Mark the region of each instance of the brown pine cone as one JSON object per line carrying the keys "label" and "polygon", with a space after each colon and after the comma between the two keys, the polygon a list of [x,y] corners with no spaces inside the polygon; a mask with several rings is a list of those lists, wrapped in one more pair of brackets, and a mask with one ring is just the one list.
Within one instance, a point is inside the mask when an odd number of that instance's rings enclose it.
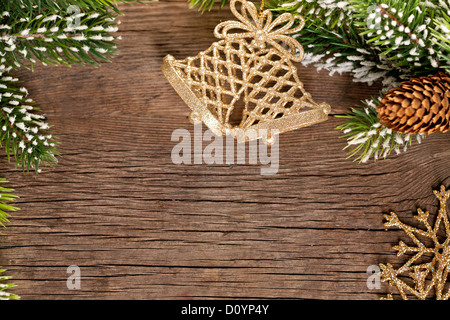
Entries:
{"label": "brown pine cone", "polygon": [[377,108],[378,116],[380,123],[397,132],[408,134],[415,134],[420,133],[431,134],[435,132],[446,132],[450,130],[450,75],[441,72],[436,75],[426,77],[414,78],[409,81],[402,83],[400,87],[391,90],[386,94]]}

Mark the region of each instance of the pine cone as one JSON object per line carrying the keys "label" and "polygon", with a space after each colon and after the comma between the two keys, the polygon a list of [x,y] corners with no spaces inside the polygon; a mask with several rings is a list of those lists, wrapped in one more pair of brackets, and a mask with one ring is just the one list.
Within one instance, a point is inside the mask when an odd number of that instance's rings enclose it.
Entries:
{"label": "pine cone", "polygon": [[396,88],[391,90],[386,94],[377,108],[378,116],[380,123],[393,130],[401,133],[410,134],[415,134],[420,133],[431,134],[435,132],[446,132],[450,130],[450,76],[442,72],[435,75],[425,77],[415,78],[401,84],[400,88]]}

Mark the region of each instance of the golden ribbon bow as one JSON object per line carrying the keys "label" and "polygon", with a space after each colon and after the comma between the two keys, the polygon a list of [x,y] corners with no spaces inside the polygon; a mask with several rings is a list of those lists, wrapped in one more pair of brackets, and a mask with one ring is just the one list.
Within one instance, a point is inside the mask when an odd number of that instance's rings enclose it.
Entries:
{"label": "golden ribbon bow", "polygon": [[[304,56],[304,50],[300,43],[289,35],[300,31],[305,26],[305,21],[303,17],[299,15],[295,16],[289,13],[285,13],[279,16],[274,21],[271,10],[266,10],[259,13],[257,9],[253,3],[245,0],[232,0],[230,4],[231,10],[239,21],[226,21],[219,24],[214,31],[216,37],[220,39],[231,40],[239,40],[243,39],[254,38],[254,44],[261,49],[265,48],[267,43],[281,52],[286,54],[292,61],[300,62]],[[239,11],[236,6],[239,1],[241,4],[241,10]],[[291,28],[297,21],[300,23],[297,27]],[[236,33],[235,30],[242,30]]]}

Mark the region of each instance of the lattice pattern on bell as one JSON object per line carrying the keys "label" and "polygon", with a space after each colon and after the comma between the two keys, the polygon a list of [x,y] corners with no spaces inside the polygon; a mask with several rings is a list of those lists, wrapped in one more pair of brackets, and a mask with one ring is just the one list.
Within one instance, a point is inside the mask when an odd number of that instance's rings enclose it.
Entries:
{"label": "lattice pattern on bell", "polygon": [[277,134],[307,126],[327,120],[331,108],[327,103],[318,104],[314,102],[310,94],[305,91],[297,74],[297,70],[291,61],[302,61],[304,53],[302,46],[289,35],[300,31],[304,25],[303,17],[284,13],[274,20],[270,9],[259,13],[254,4],[245,0],[232,0],[230,4],[233,13],[239,21],[227,21],[218,25],[215,30],[215,36],[221,40],[212,44],[210,48],[194,57],[189,57],[183,60],[177,60],[170,55],[165,57],[162,70],[170,83],[192,110],[190,118],[193,123],[202,122],[217,135],[231,134],[241,142],[261,138],[267,143],[273,142],[273,133]]}

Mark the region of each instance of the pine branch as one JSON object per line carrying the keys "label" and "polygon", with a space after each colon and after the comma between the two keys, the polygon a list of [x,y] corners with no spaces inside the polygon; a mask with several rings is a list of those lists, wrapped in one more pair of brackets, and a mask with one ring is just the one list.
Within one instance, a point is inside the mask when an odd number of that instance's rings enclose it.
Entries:
{"label": "pine branch", "polygon": [[[439,58],[446,63],[442,67],[450,71],[450,16],[442,12],[442,15],[435,19],[436,28],[432,30],[432,34],[433,38],[432,40],[435,45],[441,48],[438,52]],[[447,11],[450,12],[450,9]]]}
{"label": "pine branch", "polygon": [[[13,201],[18,198],[18,197],[10,193],[14,191],[15,190],[8,188],[7,188],[0,186],[0,225],[4,227],[5,227],[5,223],[9,222],[8,218],[11,216],[6,212],[9,211],[16,211],[20,209],[18,208],[7,204],[7,202]],[[0,183],[5,183],[9,182],[4,179],[0,178]]]}
{"label": "pine branch", "polygon": [[336,128],[342,130],[344,134],[341,138],[347,139],[347,145],[345,149],[349,148],[353,148],[348,154],[348,158],[353,158],[361,163],[367,163],[372,158],[376,161],[381,158],[386,159],[394,150],[397,155],[402,152],[406,152],[415,139],[420,144],[424,136],[423,134],[411,135],[403,134],[395,132],[388,128],[381,125],[377,117],[376,107],[382,99],[375,98],[363,102],[363,106],[359,106],[352,109],[352,112],[346,115],[341,115],[335,116],[347,120]]}
{"label": "pine branch", "polygon": [[23,87],[17,87],[18,79],[13,77],[8,72],[12,69],[4,64],[4,58],[2,58],[0,68],[0,142],[5,148],[9,160],[13,156],[17,165],[21,166],[23,171],[27,171],[33,169],[38,173],[41,164],[47,164],[52,165],[57,162],[56,156],[58,155],[53,136],[47,133],[50,128],[48,124],[44,122],[45,117],[35,113],[40,110],[33,105],[33,100],[27,98],[28,94],[27,90]]}
{"label": "pine branch", "polygon": [[305,28],[295,36],[304,47],[306,54],[302,64],[306,65],[313,64],[316,68],[329,70],[331,75],[337,73],[341,74],[349,72],[353,74],[355,82],[363,82],[372,83],[381,79],[388,83],[392,82],[397,72],[393,72],[391,63],[368,44],[366,39],[360,34],[360,30],[355,23],[353,13],[348,2],[330,0],[286,2],[278,0],[272,0],[269,6],[277,15],[286,12],[294,14],[300,13],[306,20]]}
{"label": "pine branch", "polygon": [[[0,186],[0,225],[4,227],[6,222],[10,222],[8,219],[10,215],[6,211],[16,211],[20,209],[15,207],[14,207],[6,203],[14,200],[19,197],[11,194],[14,190]],[[16,286],[11,283],[2,283],[11,279],[11,276],[5,276],[1,275],[1,274],[7,270],[1,269],[0,270],[0,300],[17,300],[21,298],[17,295],[6,291],[12,288]],[[0,178],[0,183],[8,183],[5,179]]]}
{"label": "pine branch", "polygon": [[11,283],[4,283],[2,282],[11,280],[11,276],[5,276],[1,275],[3,273],[7,270],[4,269],[0,269],[0,295],[0,300],[20,300],[20,298],[18,295],[7,292],[7,290],[17,286]]}
{"label": "pine branch", "polygon": [[[307,54],[304,60],[304,64],[314,63],[317,68],[329,70],[332,74],[336,72],[341,73],[348,72],[352,73],[356,82],[366,82],[370,84],[379,80],[383,80],[384,89],[389,89],[416,75],[426,75],[430,72],[438,72],[439,63],[434,45],[428,38],[430,33],[428,23],[435,12],[418,1],[403,2],[396,0],[375,1],[371,0],[353,0],[347,1],[329,0],[288,2],[281,0],[272,0],[275,4],[272,8],[277,14],[285,12],[299,13],[306,17],[307,23],[305,28],[297,35],[299,40],[304,46]],[[410,13],[418,11],[417,16]],[[402,17],[397,18],[395,13]],[[391,7],[385,3],[391,3]]]}
{"label": "pine branch", "polygon": [[3,23],[0,28],[3,32],[0,37],[0,53],[5,56],[6,64],[15,68],[33,66],[38,60],[45,64],[85,64],[96,65],[101,61],[108,61],[111,56],[117,52],[114,41],[119,38],[110,34],[117,31],[116,14],[111,12],[101,13],[90,10],[66,17],[53,12],[43,14],[36,12],[28,17],[19,19],[6,10],[0,16]]}
{"label": "pine branch", "polygon": [[82,9],[87,9],[98,12],[105,12],[109,10],[112,10],[118,14],[120,14],[120,10],[116,7],[118,3],[128,3],[136,2],[141,3],[153,0],[76,0],[21,0],[2,0],[0,4],[0,9],[3,11],[13,11],[21,14],[22,16],[28,14],[26,13],[37,9],[40,12],[46,12],[50,11],[62,13],[67,11],[69,7],[76,6]]}
{"label": "pine branch", "polygon": [[[380,51],[380,54],[388,58],[396,68],[401,68],[409,70],[415,76],[428,75],[431,69],[438,69],[439,65],[434,44],[429,40],[430,30],[430,25],[435,11],[426,6],[422,1],[417,0],[404,2],[405,1],[391,0],[377,1],[371,0],[350,0],[353,5],[356,23],[363,31],[361,34],[367,37],[369,44]],[[373,11],[368,17],[368,12],[372,7]]]}
{"label": "pine branch", "polygon": [[[213,7],[215,3],[215,0],[190,0],[190,8],[193,8],[198,7],[200,11],[204,12],[206,11],[210,11]],[[220,8],[223,8],[228,2],[228,0],[221,0],[220,3]]]}

